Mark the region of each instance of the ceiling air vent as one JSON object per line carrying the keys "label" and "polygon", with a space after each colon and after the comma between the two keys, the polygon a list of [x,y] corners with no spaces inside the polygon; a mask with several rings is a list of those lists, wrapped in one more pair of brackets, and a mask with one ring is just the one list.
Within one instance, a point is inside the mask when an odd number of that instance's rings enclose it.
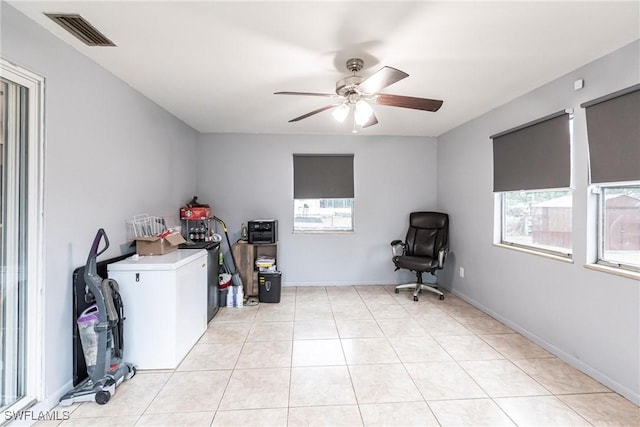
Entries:
{"label": "ceiling air vent", "polygon": [[101,33],[80,15],[76,14],[46,13],[44,14],[84,43],[90,46],[115,46],[115,44]]}

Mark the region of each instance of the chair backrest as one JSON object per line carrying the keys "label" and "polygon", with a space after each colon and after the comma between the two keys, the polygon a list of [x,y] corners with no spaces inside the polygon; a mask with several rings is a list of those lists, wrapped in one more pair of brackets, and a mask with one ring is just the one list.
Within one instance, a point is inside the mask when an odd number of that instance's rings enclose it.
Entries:
{"label": "chair backrest", "polygon": [[425,256],[437,259],[439,250],[448,245],[448,237],[449,219],[447,214],[436,212],[414,212],[410,214],[410,224],[405,241],[406,245],[405,249],[407,255],[416,256]]}

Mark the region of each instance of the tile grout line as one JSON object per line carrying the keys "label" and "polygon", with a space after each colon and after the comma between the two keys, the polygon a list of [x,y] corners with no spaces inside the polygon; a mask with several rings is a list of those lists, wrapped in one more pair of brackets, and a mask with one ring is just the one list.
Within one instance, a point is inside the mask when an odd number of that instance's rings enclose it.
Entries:
{"label": "tile grout line", "polygon": [[[349,380],[351,385],[351,390],[352,390],[362,425],[365,426],[364,417],[362,413],[361,404],[359,401],[356,391],[351,370],[349,366],[344,348],[343,341],[340,335],[337,325],[337,320],[335,317],[335,313],[333,309],[333,305],[329,302],[332,312],[332,317],[334,322],[336,326],[336,330],[342,353],[344,359],[347,372],[349,376]],[[356,291],[356,292],[361,300],[360,294]]]}
{"label": "tile grout line", "polygon": [[[404,362],[400,357],[399,351],[392,343],[390,339],[393,335],[389,335],[382,326],[388,321],[396,320],[395,316],[387,318],[387,312],[378,310],[377,306],[382,306],[387,305],[402,309],[398,315],[405,311],[409,316],[410,320],[409,327],[415,323],[421,325],[418,323],[423,314],[418,314],[419,310],[409,310],[409,304],[402,304],[391,292],[390,287],[381,287],[386,292],[381,295],[392,296],[393,302],[386,304],[378,304],[378,290],[374,290],[369,294],[367,289],[357,287],[353,287],[354,292],[343,295],[334,294],[332,298],[328,287],[323,286],[322,292],[318,294],[324,305],[325,297],[331,314],[331,322],[335,328],[335,332],[340,343],[340,347],[349,378],[351,390],[355,399],[355,405],[357,408],[361,423],[366,426],[362,408],[363,402],[359,401],[356,391],[354,381],[351,370],[353,366],[387,364],[401,364],[405,373],[406,373],[414,386],[436,421],[441,425],[441,421],[436,414],[428,401],[409,372],[407,367],[411,362]],[[349,364],[346,356],[345,345],[346,340],[366,339],[372,339],[376,337],[365,337],[361,338],[357,337],[347,338],[342,337],[338,328],[338,320],[336,308],[341,306],[334,301],[340,301],[344,295],[349,298],[356,296],[358,302],[363,304],[368,315],[372,317],[373,322],[383,335],[377,338],[384,338],[384,342],[389,345],[398,361],[397,363],[368,363],[356,365]],[[567,408],[567,414],[577,415],[581,420],[585,421],[588,425],[593,425],[586,415],[582,415],[582,412],[560,398],[564,396],[581,395],[596,395],[603,394],[618,395],[611,390],[583,392],[579,391],[567,393],[554,393],[535,377],[516,364],[515,360],[558,359],[552,355],[545,357],[525,357],[518,359],[512,359],[482,336],[487,335],[505,335],[523,336],[517,332],[509,333],[505,332],[488,334],[480,334],[468,328],[447,311],[437,307],[436,308],[449,318],[459,323],[470,332],[469,336],[475,337],[494,350],[503,358],[501,359],[486,359],[489,361],[503,360],[508,361],[510,367],[514,367],[527,378],[539,386],[549,394],[539,394],[508,396],[491,396],[471,374],[463,365],[467,360],[457,360],[449,350],[442,345],[438,339],[438,337],[446,335],[432,335],[427,329],[425,332],[442,350],[473,382],[487,396],[481,397],[458,399],[454,398],[448,399],[432,399],[433,402],[469,400],[488,400],[499,409],[500,413],[516,425],[515,421],[498,402],[510,399],[533,398],[545,398],[552,397],[558,401],[562,406]],[[215,324],[233,324],[248,323],[249,327],[243,337],[238,355],[232,368],[227,370],[230,372],[213,412],[213,416],[209,425],[213,425],[219,413],[224,411],[220,409],[222,403],[231,383],[234,373],[240,370],[238,366],[242,352],[246,349],[249,342],[251,331],[262,323],[269,321],[268,311],[264,311],[264,320],[260,314],[261,305],[258,305],[256,309],[245,318],[244,315],[240,320],[236,321],[232,319],[227,321],[227,316],[224,320]],[[291,338],[287,340],[292,344],[289,350],[289,371],[285,425],[288,425],[290,421],[291,401],[293,393],[292,386],[292,382],[294,370],[294,348],[297,341],[305,341],[309,339],[306,338],[296,340],[295,330],[298,323],[307,322],[312,324],[317,321],[312,315],[308,320],[305,316],[299,319],[300,313],[298,309],[303,310],[308,301],[301,305],[298,297],[304,294],[297,291],[301,290],[297,287],[292,293],[293,299],[293,309],[291,325]],[[178,373],[204,371],[221,371],[217,369],[193,369],[185,371],[179,371],[180,367],[184,364],[187,358],[196,347],[194,346],[176,368],[167,372],[168,376],[158,389],[149,402],[145,405],[140,414],[135,415],[135,419],[133,425],[138,425],[142,422],[144,415],[161,415],[159,414],[146,414],[146,412],[157,400],[159,395],[165,390],[169,383]],[[343,403],[345,404],[327,405],[310,405],[310,407],[351,406],[351,404]],[[263,409],[285,409],[280,407],[268,408],[263,408],[251,407],[243,410],[252,411]],[[168,413],[175,415],[191,412],[201,412],[202,410],[197,411],[175,412]],[[306,295],[307,299],[311,295],[310,301],[313,301],[313,292]],[[430,304],[424,306],[424,309],[429,310],[433,308]],[[479,361],[477,362],[485,361],[485,359],[476,360],[469,358],[469,362]],[[207,325],[207,330],[211,327],[215,326],[213,321]],[[461,312],[462,307],[454,307],[457,313]],[[331,339],[329,338],[315,338],[312,337],[308,340]],[[83,402],[74,409],[74,412],[85,403]],[[380,402],[378,404],[396,403],[400,402]],[[343,365],[319,365],[317,366],[344,366]],[[239,411],[244,409],[230,409],[229,411]],[[351,319],[343,319],[347,324]],[[480,317],[478,316],[460,316],[463,317]],[[290,323],[288,320],[282,320],[282,322]],[[264,341],[269,342],[274,340],[265,339]],[[374,315],[374,308],[378,315]],[[263,340],[250,340],[258,342]],[[275,317],[279,319],[277,312]],[[59,425],[65,425],[64,421]],[[274,320],[270,322],[280,322]],[[417,340],[421,337],[415,337]]]}

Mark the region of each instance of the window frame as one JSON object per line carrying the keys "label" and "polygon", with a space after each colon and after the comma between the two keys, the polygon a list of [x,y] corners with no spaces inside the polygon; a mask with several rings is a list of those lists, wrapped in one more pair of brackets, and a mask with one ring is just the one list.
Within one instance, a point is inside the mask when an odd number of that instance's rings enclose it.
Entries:
{"label": "window frame", "polygon": [[615,261],[610,259],[606,259],[605,254],[605,248],[606,238],[605,234],[606,208],[606,191],[609,189],[620,189],[630,187],[636,187],[640,186],[640,181],[630,181],[626,182],[593,184],[592,193],[596,195],[597,199],[596,206],[596,222],[597,232],[595,237],[596,241],[596,248],[595,265],[601,266],[621,272],[621,273],[640,274],[640,266]]}
{"label": "window frame", "polygon": [[[292,233],[352,233],[356,230],[354,225],[355,215],[355,155],[351,153],[292,153],[293,182],[292,205],[293,220]],[[334,205],[336,200],[348,200],[350,211],[350,228],[340,227],[333,227],[333,219],[341,208],[321,206],[329,204]],[[297,228],[299,224],[305,224],[295,219],[307,215],[302,207],[303,214],[299,214],[300,210],[298,204],[302,201],[308,201],[311,209],[310,218],[317,220],[307,222],[321,225],[316,228],[312,225],[308,227],[304,226]],[[324,221],[327,217],[331,218],[330,224],[326,226]]]}
{"label": "window frame", "polygon": [[44,266],[44,224],[43,217],[44,195],[44,155],[45,149],[44,126],[44,114],[45,78],[0,57],[0,75],[5,79],[28,89],[28,100],[26,128],[28,137],[26,142],[28,155],[25,161],[27,169],[27,213],[26,224],[28,236],[28,244],[26,250],[26,256],[29,262],[26,277],[27,312],[25,322],[27,332],[26,341],[24,395],[3,410],[8,413],[14,413],[42,400],[44,396],[44,363],[46,356],[44,349],[44,304],[43,300]]}
{"label": "window frame", "polygon": [[[573,190],[569,188],[561,188],[559,189],[549,189],[521,191],[508,191],[495,193],[496,203],[496,214],[495,223],[497,229],[494,238],[494,243],[498,246],[519,250],[528,253],[542,255],[569,262],[573,262],[573,247],[569,248],[565,251],[555,250],[548,247],[525,244],[525,243],[511,241],[506,239],[506,223],[507,215],[505,214],[506,204],[506,196],[511,193],[518,193],[565,192],[572,198],[571,216],[573,223]],[[571,233],[573,237],[573,226]],[[572,239],[572,247],[573,245],[573,238]]]}
{"label": "window frame", "polygon": [[[315,198],[311,199],[293,199],[293,233],[308,233],[312,234],[317,233],[322,234],[339,233],[337,234],[351,233],[355,233],[355,198]],[[297,215],[296,208],[296,202],[300,201],[303,200],[308,200],[317,201],[318,205],[322,205],[323,200],[327,201],[329,200],[333,201],[338,200],[346,200],[350,201],[351,225],[350,229],[342,228],[296,228],[296,220]],[[347,209],[345,208],[334,208],[321,207],[318,209]]]}
{"label": "window frame", "polygon": [[[573,263],[573,213],[574,191],[573,193],[574,170],[574,109],[567,108],[516,127],[490,136],[494,146],[494,181],[493,185],[494,197],[494,224],[493,243],[497,246],[516,250],[535,255],[539,255],[566,262]],[[506,194],[520,192],[558,192],[565,191],[571,198],[571,246],[565,252],[542,246],[535,246],[519,242],[514,242],[505,239],[506,220],[505,209]],[[524,141],[528,143],[541,141],[554,140],[558,143],[563,143],[564,136],[555,127],[559,121],[567,118],[568,130],[568,173],[563,176],[557,173],[558,164],[550,170],[555,171],[555,179],[550,181],[545,179],[540,180],[537,173],[531,174],[532,170],[528,167],[523,169],[530,175],[517,173],[512,176],[507,173],[507,181],[503,176],[505,171],[498,176],[496,174],[496,164],[502,164],[505,160],[505,150],[499,150],[500,156],[496,157],[496,143],[501,144]],[[517,151],[517,158],[525,158],[531,164],[528,154],[537,160],[532,163],[537,166],[533,170],[538,171],[542,169],[540,165],[546,165],[547,157],[533,156],[531,152],[523,155],[521,151]],[[504,138],[511,138],[521,132],[517,140],[511,141]]]}

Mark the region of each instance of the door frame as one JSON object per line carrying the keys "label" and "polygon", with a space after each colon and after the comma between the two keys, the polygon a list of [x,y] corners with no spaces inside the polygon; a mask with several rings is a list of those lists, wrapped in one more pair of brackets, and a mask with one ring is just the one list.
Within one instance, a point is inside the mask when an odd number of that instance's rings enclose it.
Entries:
{"label": "door frame", "polygon": [[44,363],[46,359],[44,351],[44,240],[44,186],[45,122],[44,118],[45,78],[39,75],[0,57],[0,77],[28,88],[28,112],[27,129],[28,133],[27,182],[27,253],[28,266],[27,275],[26,304],[28,308],[26,318],[25,391],[24,395],[5,410],[18,412],[44,399]]}

